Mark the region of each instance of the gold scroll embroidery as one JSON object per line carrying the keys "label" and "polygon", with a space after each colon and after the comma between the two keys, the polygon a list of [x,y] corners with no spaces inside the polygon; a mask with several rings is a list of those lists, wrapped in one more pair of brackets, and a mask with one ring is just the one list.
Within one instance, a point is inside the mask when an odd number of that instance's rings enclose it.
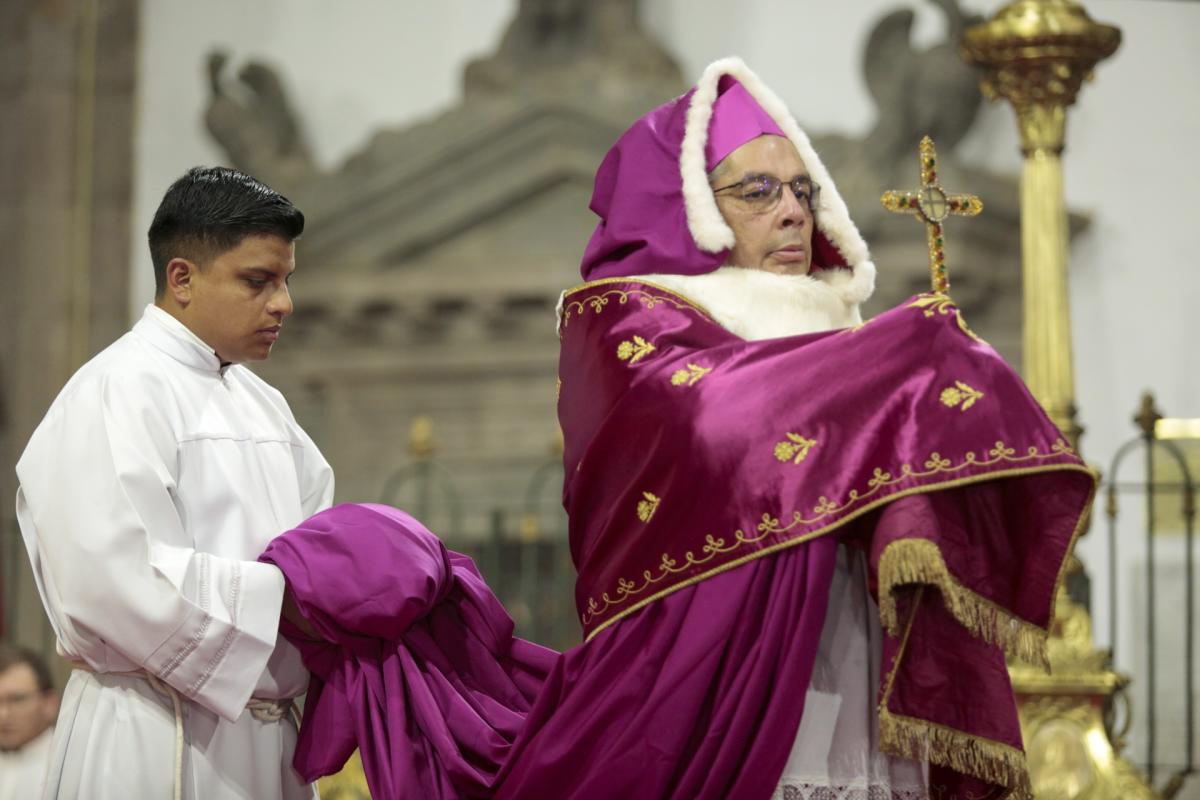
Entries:
{"label": "gold scroll embroidery", "polygon": [[[608,306],[611,298],[615,298],[618,305],[626,305],[631,298],[637,299],[645,309],[653,309],[660,305],[668,305],[679,310],[692,310],[711,320],[711,315],[703,308],[666,288],[641,281],[636,282],[664,293],[656,294],[643,289],[632,289],[628,291],[612,289],[591,294],[579,300],[564,300],[561,317],[560,331],[565,330],[572,319],[583,314],[589,308],[598,315]],[[567,292],[566,296],[569,297],[582,291],[613,283],[631,283],[630,279],[606,279],[582,285]]]}
{"label": "gold scroll embroidery", "polygon": [[712,368],[706,368],[689,362],[686,369],[681,369],[674,372],[671,377],[671,381],[672,385],[678,386],[682,385],[693,386],[700,380],[712,371]]}
{"label": "gold scroll embroidery", "polygon": [[798,466],[808,455],[810,449],[818,443],[815,439],[808,439],[798,434],[790,432],[786,434],[787,439],[776,444],[774,448],[774,455],[777,460],[784,463],[791,461]]}
{"label": "gold scroll embroidery", "polygon": [[961,412],[965,412],[974,405],[976,401],[984,397],[983,393],[973,388],[964,382],[956,380],[954,386],[945,388],[940,395],[940,401],[949,408],[959,407]]}
{"label": "gold scroll embroidery", "polygon": [[632,365],[656,350],[655,346],[641,336],[634,335],[632,341],[628,340],[623,341],[618,345],[617,354],[619,359],[623,361],[627,361]]}
{"label": "gold scroll embroidery", "polygon": [[643,500],[639,501],[637,508],[637,516],[643,522],[649,522],[659,506],[661,499],[655,495],[649,492],[643,492]]}
{"label": "gold scroll embroidery", "polygon": [[925,317],[930,318],[937,314],[947,316],[953,313],[959,328],[970,337],[978,341],[984,341],[968,327],[960,311],[948,295],[937,293],[926,293],[917,296],[916,300],[907,307],[912,308],[921,308]]}
{"label": "gold scroll embroidery", "polygon": [[[911,464],[903,464],[895,473],[878,468],[874,470],[866,491],[850,490],[841,504],[821,495],[808,518],[802,511],[795,511],[788,522],[764,512],[753,534],[737,528],[731,541],[707,535],[699,557],[691,550],[684,552],[681,560],[664,553],[656,568],[643,570],[641,584],[622,578],[615,590],[615,597],[604,591],[598,599],[590,598],[580,620],[584,626],[614,606],[621,605],[672,575],[684,572],[711,561],[718,556],[761,541],[772,535],[788,533],[797,527],[816,524],[835,514],[861,514],[887,500],[884,496],[867,503],[884,488],[908,479],[958,473],[970,467],[985,467],[1001,463],[1026,464],[1076,454],[1061,437],[1045,453],[1036,446],[1029,446],[1024,455],[1017,456],[1015,449],[1000,441],[987,451],[968,451],[957,465],[935,451],[923,462],[924,470],[915,469]],[[1087,467],[1076,465],[1057,465],[1039,466],[1035,464],[999,473],[988,473],[914,488],[903,492],[922,491],[979,480],[993,479],[1003,474],[1029,474],[1040,471],[1065,468],[1094,474]],[[827,529],[819,529],[783,544],[794,544],[822,534]],[[648,513],[652,515],[659,499],[648,493],[643,495],[654,501]],[[614,617],[590,633],[590,637],[619,617]],[[843,522],[852,517],[845,516],[838,522]],[[639,518],[643,504],[639,503]],[[760,551],[747,557],[755,557]]]}

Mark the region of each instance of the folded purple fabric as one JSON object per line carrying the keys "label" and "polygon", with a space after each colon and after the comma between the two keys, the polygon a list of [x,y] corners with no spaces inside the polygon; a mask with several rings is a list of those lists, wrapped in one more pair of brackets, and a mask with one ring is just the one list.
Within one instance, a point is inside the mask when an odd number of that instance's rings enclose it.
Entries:
{"label": "folded purple fabric", "polygon": [[448,550],[413,517],[387,506],[346,504],[324,511],[275,539],[260,559],[282,568],[302,613],[328,642],[314,642],[285,621],[284,632],[300,649],[313,675],[294,766],[308,781],[338,771],[358,746],[372,796],[380,798],[525,798],[655,800],[666,798],[770,798],[799,723],[825,609],[836,544],[832,537],[816,540],[679,591],[562,655],[512,636],[512,622],[468,558]]}
{"label": "folded purple fabric", "polygon": [[380,798],[449,798],[490,796],[493,779],[523,724],[532,702],[558,655],[553,651],[514,637],[512,622],[469,558],[450,551],[414,518],[396,509],[380,505],[348,504],[324,511],[274,540],[259,560],[277,565],[284,572],[302,614],[327,641],[316,643],[285,622],[284,633],[299,647],[312,677],[294,765],[307,781],[338,771],[358,746],[372,796]]}

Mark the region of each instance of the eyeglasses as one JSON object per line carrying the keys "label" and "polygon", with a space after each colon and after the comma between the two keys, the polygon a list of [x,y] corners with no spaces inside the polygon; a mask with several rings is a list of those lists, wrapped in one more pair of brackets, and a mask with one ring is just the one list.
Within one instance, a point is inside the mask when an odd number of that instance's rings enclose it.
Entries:
{"label": "eyeglasses", "polygon": [[[782,196],[782,188],[785,182],[774,176],[768,175],[752,175],[735,184],[713,189],[714,195],[732,190],[732,196],[744,202],[756,213],[765,213],[774,209]],[[811,215],[819,203],[820,186],[807,176],[798,176],[786,183],[796,199]]]}

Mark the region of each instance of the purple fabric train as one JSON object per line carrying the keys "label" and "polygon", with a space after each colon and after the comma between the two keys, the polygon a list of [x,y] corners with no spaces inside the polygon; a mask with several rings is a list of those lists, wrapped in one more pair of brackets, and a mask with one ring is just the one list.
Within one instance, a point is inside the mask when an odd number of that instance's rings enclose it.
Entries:
{"label": "purple fabric train", "polygon": [[[373,791],[379,797],[541,797],[639,800],[770,796],[800,722],[838,539],[866,549],[887,636],[880,698],[883,745],[891,752],[929,759],[946,796],[997,797],[1029,788],[1005,656],[1039,661],[1064,561],[1095,486],[1090,473],[994,351],[971,337],[945,296],[921,296],[855,330],[750,343],[732,336],[685,299],[640,281],[590,285],[568,294],[564,314],[563,418],[572,550],[580,574],[577,595],[587,642],[560,655],[512,637],[512,624],[469,560],[451,552],[411,517],[383,506],[340,506],[275,539],[263,557],[283,569],[304,614],[332,644],[295,639],[315,677],[295,764],[308,779],[336,771],[357,744]],[[617,354],[634,333],[653,346],[635,363]]]}

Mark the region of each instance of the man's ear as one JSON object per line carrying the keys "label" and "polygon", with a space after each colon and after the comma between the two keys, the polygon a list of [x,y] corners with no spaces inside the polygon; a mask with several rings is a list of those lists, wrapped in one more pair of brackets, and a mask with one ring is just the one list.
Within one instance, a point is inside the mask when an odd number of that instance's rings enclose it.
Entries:
{"label": "man's ear", "polygon": [[183,258],[173,258],[166,266],[165,271],[166,287],[165,292],[181,307],[186,307],[190,302],[192,297],[193,281],[198,271],[198,267],[195,263]]}

